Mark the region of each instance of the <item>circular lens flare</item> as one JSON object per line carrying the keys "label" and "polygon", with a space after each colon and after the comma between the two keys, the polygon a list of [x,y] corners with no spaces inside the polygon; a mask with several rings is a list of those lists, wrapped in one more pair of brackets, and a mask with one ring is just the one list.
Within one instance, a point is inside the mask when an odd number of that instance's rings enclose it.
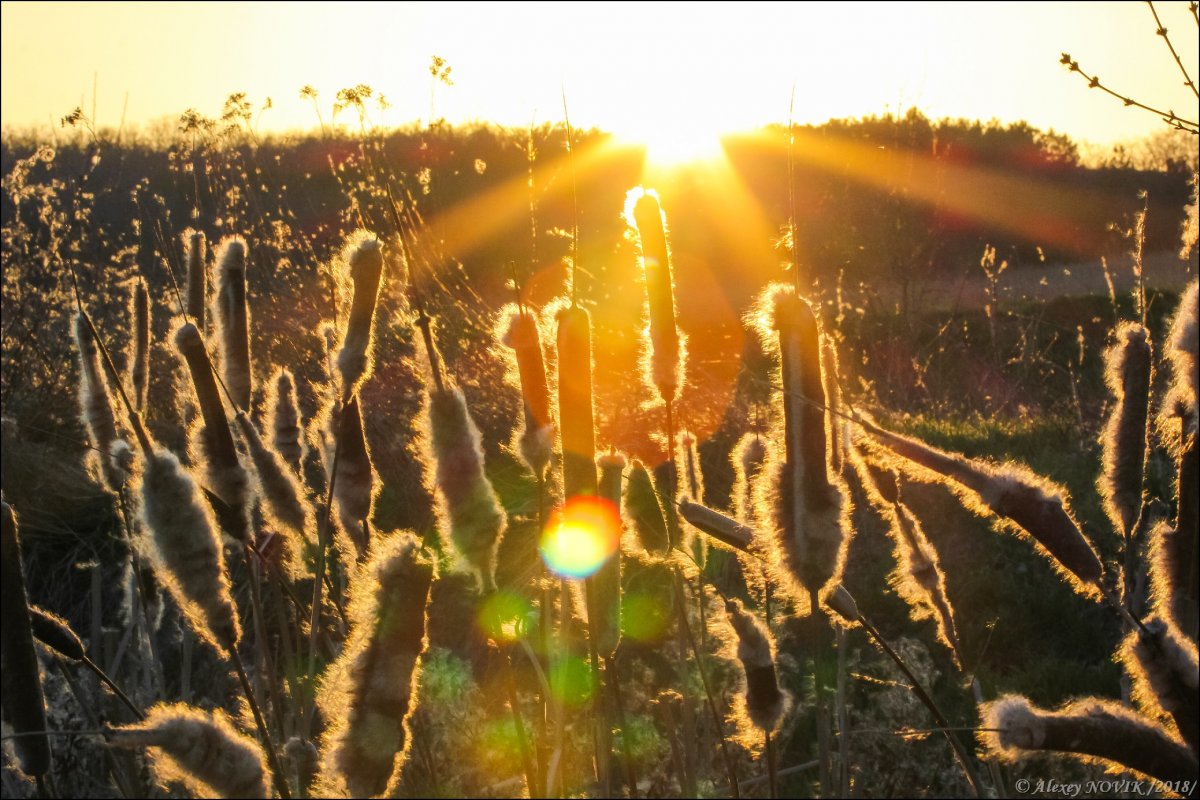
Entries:
{"label": "circular lens flare", "polygon": [[576,497],[570,499],[552,519],[542,535],[539,550],[547,567],[558,576],[569,578],[586,578],[595,573],[619,548],[621,524],[619,512],[609,500],[596,497]]}

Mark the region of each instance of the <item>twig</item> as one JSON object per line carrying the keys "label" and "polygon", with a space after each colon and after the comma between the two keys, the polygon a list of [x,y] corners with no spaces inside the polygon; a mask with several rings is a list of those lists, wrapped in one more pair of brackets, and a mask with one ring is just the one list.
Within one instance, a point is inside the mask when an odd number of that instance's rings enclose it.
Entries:
{"label": "twig", "polygon": [[1087,80],[1089,88],[1098,88],[1113,97],[1122,101],[1126,107],[1131,106],[1139,108],[1159,116],[1172,127],[1189,132],[1194,135],[1200,134],[1200,123],[1181,118],[1172,111],[1164,111],[1140,102],[1118,92],[1101,83],[1098,76],[1090,75],[1081,69],[1077,61],[1073,60],[1068,52],[1061,55],[1060,63],[1068,67],[1071,72],[1077,72]]}
{"label": "twig", "polygon": [[[1185,79],[1185,83],[1199,99],[1200,95],[1195,84],[1188,73],[1169,38],[1167,30],[1162,24],[1155,8],[1152,0],[1146,0],[1149,8],[1154,18],[1156,25],[1156,34],[1161,37],[1166,45]],[[1193,11],[1195,11],[1195,3],[1192,4]]]}

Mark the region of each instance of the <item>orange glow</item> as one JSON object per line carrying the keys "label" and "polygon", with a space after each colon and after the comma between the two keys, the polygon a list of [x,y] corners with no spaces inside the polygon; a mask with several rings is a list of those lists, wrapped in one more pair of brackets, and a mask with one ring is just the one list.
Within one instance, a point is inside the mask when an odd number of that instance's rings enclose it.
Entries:
{"label": "orange glow", "polygon": [[570,578],[585,578],[595,573],[619,548],[621,524],[619,512],[611,502],[603,498],[582,496],[570,499],[552,519],[543,534],[539,549],[548,568],[558,576]]}

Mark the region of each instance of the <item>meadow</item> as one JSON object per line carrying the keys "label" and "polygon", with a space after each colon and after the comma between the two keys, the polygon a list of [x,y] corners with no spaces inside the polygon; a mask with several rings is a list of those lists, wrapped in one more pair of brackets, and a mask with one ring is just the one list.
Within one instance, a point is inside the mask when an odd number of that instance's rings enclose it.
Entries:
{"label": "meadow", "polygon": [[11,135],[3,141],[3,558],[4,797],[794,797],[1056,796],[1067,783],[1092,796],[1197,793],[1197,321],[1195,162],[1085,164],[1071,140],[1024,125],[926,119],[920,112],[765,130],[725,140],[723,161],[649,179],[641,153],[596,130],[430,126],[391,132],[371,125],[371,88],[345,88],[315,134],[262,138],[250,100],[232,94],[219,120],[189,112],[155,136],[96,129],[80,109],[66,118],[55,143]]}

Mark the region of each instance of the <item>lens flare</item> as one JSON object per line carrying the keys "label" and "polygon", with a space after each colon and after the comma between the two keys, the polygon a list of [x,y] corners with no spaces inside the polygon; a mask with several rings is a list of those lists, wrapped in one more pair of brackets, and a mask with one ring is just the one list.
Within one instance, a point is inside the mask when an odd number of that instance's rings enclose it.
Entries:
{"label": "lens flare", "polygon": [[568,707],[577,707],[587,702],[594,695],[596,687],[596,679],[587,660],[573,656],[561,660],[549,670],[549,686],[554,697]]}
{"label": "lens flare", "polygon": [[569,578],[586,578],[595,573],[619,548],[621,524],[619,512],[609,500],[596,497],[576,497],[567,501],[564,507],[552,518],[541,539],[539,550],[548,568],[558,576]]}

